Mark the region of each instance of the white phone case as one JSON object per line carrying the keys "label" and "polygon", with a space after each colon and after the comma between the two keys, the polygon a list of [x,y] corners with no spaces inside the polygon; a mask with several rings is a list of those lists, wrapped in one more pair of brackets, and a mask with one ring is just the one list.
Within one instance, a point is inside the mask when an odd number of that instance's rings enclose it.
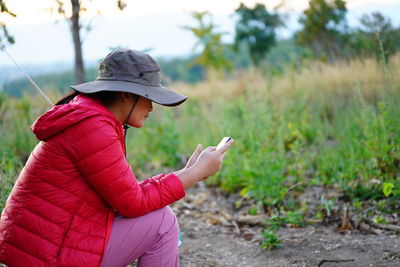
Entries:
{"label": "white phone case", "polygon": [[217,151],[219,149],[232,138],[228,137],[224,137],[219,143],[216,148]]}

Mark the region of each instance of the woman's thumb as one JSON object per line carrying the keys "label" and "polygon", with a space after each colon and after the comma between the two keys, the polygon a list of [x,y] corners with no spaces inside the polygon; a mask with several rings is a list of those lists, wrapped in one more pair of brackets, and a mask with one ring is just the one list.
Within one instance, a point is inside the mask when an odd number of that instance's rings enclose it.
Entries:
{"label": "woman's thumb", "polygon": [[198,154],[202,151],[202,145],[200,144],[198,144],[197,149],[196,147],[195,153]]}

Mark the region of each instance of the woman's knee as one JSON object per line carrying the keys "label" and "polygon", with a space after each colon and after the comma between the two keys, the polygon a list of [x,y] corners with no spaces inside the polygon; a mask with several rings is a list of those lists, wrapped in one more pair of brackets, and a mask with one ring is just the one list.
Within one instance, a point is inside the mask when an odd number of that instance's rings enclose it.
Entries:
{"label": "woman's knee", "polygon": [[163,217],[162,224],[160,228],[160,233],[163,234],[167,233],[168,232],[174,232],[178,233],[179,232],[179,228],[176,216],[172,209],[168,206],[162,208]]}

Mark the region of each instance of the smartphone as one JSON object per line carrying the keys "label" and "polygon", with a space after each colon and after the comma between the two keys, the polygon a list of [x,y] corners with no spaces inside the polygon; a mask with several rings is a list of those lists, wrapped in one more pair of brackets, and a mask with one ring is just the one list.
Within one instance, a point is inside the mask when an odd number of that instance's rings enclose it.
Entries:
{"label": "smartphone", "polygon": [[230,140],[233,138],[230,137],[226,137],[222,138],[222,139],[217,146],[216,149],[217,150],[219,149]]}

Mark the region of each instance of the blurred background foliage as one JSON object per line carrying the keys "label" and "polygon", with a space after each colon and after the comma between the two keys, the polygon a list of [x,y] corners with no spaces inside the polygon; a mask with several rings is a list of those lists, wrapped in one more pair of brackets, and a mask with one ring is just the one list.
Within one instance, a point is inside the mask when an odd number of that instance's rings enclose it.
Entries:
{"label": "blurred background foliage", "polygon": [[[199,26],[185,27],[198,38],[198,44],[192,56],[177,58],[159,58],[164,84],[190,97],[188,103],[176,109],[156,109],[145,128],[131,131],[128,142],[128,158],[138,177],[144,178],[161,171],[167,172],[182,167],[197,144],[216,145],[222,136],[232,136],[236,141],[227,155],[222,171],[207,181],[210,186],[218,186],[229,192],[239,193],[243,198],[250,198],[260,202],[265,206],[304,211],[308,208],[304,202],[297,200],[292,201],[293,192],[300,196],[309,186],[322,186],[343,192],[346,198],[359,208],[364,200],[384,200],[398,203],[400,196],[400,62],[400,29],[380,13],[364,14],[358,27],[350,27],[346,20],[346,2],[339,0],[311,0],[299,21],[302,28],[290,38],[278,39],[275,31],[284,25],[285,18],[279,13],[279,6],[269,12],[262,3],[249,8],[242,3],[235,11],[236,27],[234,43],[223,43],[222,34],[212,22],[212,14],[206,12],[192,13]],[[46,103],[34,90],[25,78],[5,82],[0,93],[0,165],[2,206],[13,183],[36,142],[28,126],[49,108]],[[34,77],[35,81],[55,100],[68,91],[70,85],[75,83],[73,70],[59,73],[50,73]],[[336,199],[321,199],[321,213],[315,213],[316,217],[329,210]],[[97,75],[97,68],[86,68],[86,80],[94,80]]]}
{"label": "blurred background foliage", "polygon": [[[375,12],[361,16],[358,27],[349,27],[346,18],[347,11],[345,2],[341,0],[311,0],[308,7],[299,18],[301,29],[294,33],[292,37],[284,39],[277,38],[276,31],[280,28],[285,27],[285,15],[278,13],[280,6],[275,7],[272,11],[268,11],[265,5],[257,4],[253,7],[247,7],[242,3],[235,11],[234,17],[236,24],[235,34],[233,43],[223,43],[222,36],[228,33],[218,32],[218,26],[213,23],[212,14],[207,12],[193,12],[192,17],[199,25],[190,27],[184,25],[183,28],[193,33],[198,40],[192,56],[159,59],[166,82],[178,82],[195,83],[206,79],[208,74],[218,71],[222,71],[228,76],[235,72],[243,70],[251,66],[257,67],[267,75],[280,75],[292,68],[300,68],[309,61],[334,62],[340,60],[346,60],[375,57],[386,62],[400,50],[400,27],[391,24],[391,20],[380,13]],[[34,78],[40,86],[56,88],[60,90],[68,90],[69,85],[76,83],[75,73],[71,70],[58,73],[52,73],[40,75]],[[33,92],[29,82],[24,78],[6,81],[1,85],[3,91],[10,95],[21,97],[23,92]],[[85,80],[94,80],[97,76],[97,67],[86,68]]]}

